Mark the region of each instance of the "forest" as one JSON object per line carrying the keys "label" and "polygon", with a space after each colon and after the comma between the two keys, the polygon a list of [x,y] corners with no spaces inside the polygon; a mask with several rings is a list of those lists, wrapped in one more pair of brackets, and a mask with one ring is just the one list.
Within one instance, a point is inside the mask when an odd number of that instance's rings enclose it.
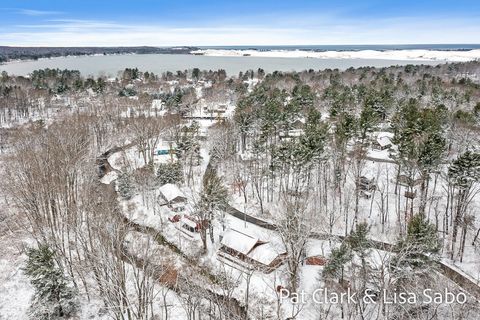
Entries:
{"label": "forest", "polygon": [[[6,285],[0,298],[8,303],[21,296],[26,305],[10,313],[24,312],[32,319],[116,319],[120,320],[179,319],[473,319],[480,317],[480,106],[480,62],[474,62],[331,70],[266,73],[262,68],[228,76],[225,70],[187,70],[157,74],[132,67],[119,72],[116,78],[88,77],[75,70],[43,69],[24,77],[0,74],[0,251],[5,260],[0,269],[11,277],[0,278]],[[353,291],[359,295],[358,303],[317,303],[311,300],[301,303],[294,298],[302,292],[310,295],[320,287],[339,294]],[[0,60],[48,57],[41,51],[13,51],[0,48]],[[125,52],[121,48],[63,51],[61,47],[54,55]],[[389,302],[399,291],[423,298],[403,304]],[[426,303],[424,293],[426,289],[439,294],[437,303]],[[445,303],[446,291],[454,293],[459,303]],[[145,46],[134,52],[151,53]],[[371,293],[375,303],[364,300]]]}
{"label": "forest", "polygon": [[0,63],[2,63],[13,60],[37,60],[41,58],[49,58],[67,56],[76,56],[100,54],[106,55],[109,54],[187,54],[196,49],[198,49],[193,47],[178,47],[174,48],[141,46],[137,47],[22,47],[0,46]]}

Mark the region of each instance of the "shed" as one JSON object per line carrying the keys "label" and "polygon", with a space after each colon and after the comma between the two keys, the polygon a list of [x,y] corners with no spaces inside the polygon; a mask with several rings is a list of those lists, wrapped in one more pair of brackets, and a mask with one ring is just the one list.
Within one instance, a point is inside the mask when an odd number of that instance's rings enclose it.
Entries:
{"label": "shed", "polygon": [[311,256],[306,258],[305,260],[305,264],[307,265],[324,266],[328,261],[325,257],[316,255],[318,256]]}

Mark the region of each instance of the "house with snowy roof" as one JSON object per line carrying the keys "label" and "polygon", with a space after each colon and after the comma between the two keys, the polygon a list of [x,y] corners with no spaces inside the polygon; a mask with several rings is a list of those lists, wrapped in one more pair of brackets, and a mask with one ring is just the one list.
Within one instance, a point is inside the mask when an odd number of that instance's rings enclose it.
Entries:
{"label": "house with snowy roof", "polygon": [[220,259],[238,269],[238,267],[249,270],[255,269],[268,273],[274,270],[281,265],[286,255],[286,251],[268,241],[263,241],[256,237],[234,229],[231,229],[224,233],[221,242],[221,246],[217,254]]}
{"label": "house with snowy roof", "polygon": [[392,141],[393,137],[393,133],[387,132],[379,132],[376,138],[373,142],[373,148],[377,150],[385,150],[390,149],[393,145]]}
{"label": "house with snowy roof", "polygon": [[161,205],[165,205],[169,207],[172,211],[177,212],[184,212],[187,201],[187,198],[183,192],[179,188],[176,184],[167,183],[159,188],[159,201]]}

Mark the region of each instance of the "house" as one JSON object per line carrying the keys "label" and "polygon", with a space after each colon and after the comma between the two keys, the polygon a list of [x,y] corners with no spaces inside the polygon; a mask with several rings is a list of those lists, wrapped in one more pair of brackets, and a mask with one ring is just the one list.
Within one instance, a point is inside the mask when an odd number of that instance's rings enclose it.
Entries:
{"label": "house", "polygon": [[219,104],[213,109],[213,113],[214,112],[218,114],[222,114],[226,113],[226,112],[228,108],[226,104]]}
{"label": "house", "polygon": [[159,188],[160,193],[159,198],[161,205],[165,205],[169,207],[172,211],[177,212],[184,212],[187,200],[187,199],[183,192],[174,184],[168,183]]}
{"label": "house", "polygon": [[172,142],[168,141],[161,141],[161,142],[156,148],[154,152],[154,153],[156,156],[167,155],[172,155],[170,156],[176,155],[177,151],[176,148],[176,144]]}
{"label": "house", "polygon": [[379,132],[376,138],[373,142],[373,148],[380,151],[385,150],[392,148],[393,144],[391,140],[393,137],[393,133],[387,132]]}
{"label": "house", "polygon": [[390,149],[392,146],[392,144],[390,138],[386,136],[381,136],[383,137],[377,137],[373,144],[373,148],[381,151],[384,150]]}
{"label": "house", "polygon": [[375,182],[375,178],[369,178],[365,176],[360,176],[358,181],[357,183],[360,191],[371,191],[376,190],[377,187]]}
{"label": "house", "polygon": [[172,150],[164,149],[159,149],[155,150],[155,155],[166,155],[170,154],[170,151]]}
{"label": "house", "polygon": [[363,176],[361,176],[357,182],[359,193],[362,197],[369,199],[371,196],[371,192],[376,190],[377,187],[374,178],[370,178]]}
{"label": "house", "polygon": [[291,128],[294,129],[301,129],[303,130],[305,126],[305,120],[303,119],[297,119],[291,123]]}
{"label": "house", "polygon": [[186,215],[180,219],[180,225],[181,231],[185,230],[189,232],[189,234],[187,235],[191,236],[191,235],[199,232],[200,228],[200,224],[190,217]]}
{"label": "house", "polygon": [[286,130],[280,131],[279,136],[280,139],[283,140],[288,140],[298,138],[304,135],[304,130],[302,129],[289,129],[291,130]]}
{"label": "house", "polygon": [[245,152],[238,154],[238,159],[242,162],[247,163],[254,162],[257,158],[257,156],[250,152],[246,151]]}
{"label": "house", "polygon": [[203,106],[203,112],[212,115],[218,114],[216,115],[225,114],[228,108],[226,104],[220,104],[216,105],[207,105]]}
{"label": "house", "polygon": [[288,129],[281,130],[279,133],[279,138],[283,140],[287,139],[288,140],[293,138],[293,139],[301,137],[304,133],[304,129],[305,125],[303,121],[299,119],[297,119],[291,123]]}
{"label": "house", "polygon": [[279,132],[279,138],[283,140],[286,140],[293,139],[301,137],[304,133],[305,124],[303,119],[298,119],[292,122],[291,122],[288,129],[284,129]]}
{"label": "house", "polygon": [[227,117],[228,105],[224,104],[205,104],[203,100],[203,103],[201,103],[188,115],[184,115],[184,119],[197,119],[202,120],[200,119],[211,120],[223,120]]}
{"label": "house", "polygon": [[258,238],[239,231],[234,229],[229,229],[223,236],[221,242],[221,246],[218,252],[218,256],[224,259],[226,263],[231,262],[243,268],[251,270],[254,269],[268,273],[274,270],[280,265],[281,265],[286,255],[285,250],[280,250],[271,243],[267,241],[263,241]]}

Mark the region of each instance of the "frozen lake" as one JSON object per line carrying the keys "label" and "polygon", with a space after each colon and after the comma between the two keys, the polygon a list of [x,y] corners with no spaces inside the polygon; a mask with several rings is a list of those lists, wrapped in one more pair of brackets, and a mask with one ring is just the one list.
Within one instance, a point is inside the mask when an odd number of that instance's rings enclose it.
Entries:
{"label": "frozen lake", "polygon": [[173,54],[153,54],[133,55],[107,55],[62,57],[32,61],[9,62],[0,66],[0,71],[5,71],[13,75],[27,75],[34,70],[48,68],[73,69],[78,70],[84,75],[97,75],[117,76],[118,71],[127,68],[134,68],[159,74],[164,72],[191,69],[196,67],[203,70],[212,70],[225,69],[228,75],[236,75],[241,71],[262,68],[267,72],[280,71],[299,71],[311,69],[318,70],[338,68],[342,70],[352,67],[361,67],[365,66],[384,67],[394,65],[421,64],[436,65],[446,61],[432,61],[369,59],[329,59],[307,58],[255,57],[233,56],[235,57]]}

